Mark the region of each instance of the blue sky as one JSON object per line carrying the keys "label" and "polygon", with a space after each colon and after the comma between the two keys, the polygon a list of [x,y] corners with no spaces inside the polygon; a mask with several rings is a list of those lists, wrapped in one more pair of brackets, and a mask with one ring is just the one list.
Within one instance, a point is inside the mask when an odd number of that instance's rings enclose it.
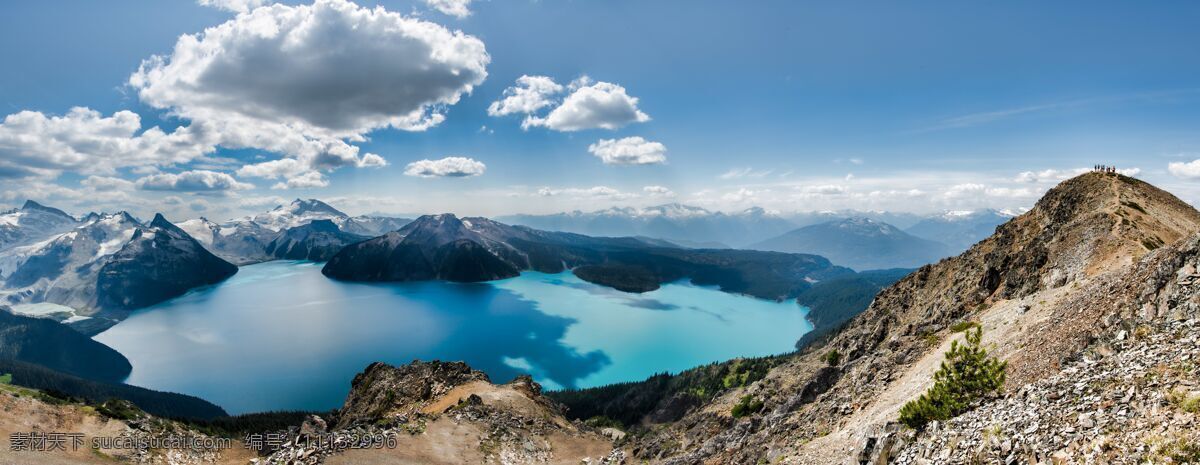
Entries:
{"label": "blue sky", "polygon": [[[415,20],[403,27],[441,31],[427,43],[479,46],[453,49],[462,63],[427,67],[402,35],[361,37],[333,26],[317,29],[331,35],[296,46],[254,42],[236,34],[197,38],[218,59],[206,64],[189,64],[175,47],[180,38],[228,22],[257,27],[269,21],[303,17],[310,5],[291,2],[277,10],[230,12],[255,0],[210,0],[224,8],[182,1],[6,2],[0,9],[0,115],[24,114],[23,125],[8,120],[0,129],[0,203],[14,205],[29,197],[74,211],[130,209],[142,215],[165,210],[173,220],[203,215],[218,219],[246,214],[294,197],[321,197],[350,212],[424,213],[445,211],[489,215],[681,202],[729,211],[758,205],[781,212],[845,208],[931,212],[950,209],[1027,207],[1055,182],[1097,162],[1117,165],[1190,201],[1200,200],[1200,114],[1200,5],[1190,2],[1130,2],[869,3],[546,0],[330,2],[343,16],[312,14],[313,21],[401,21],[375,7]],[[560,87],[531,118],[547,118],[584,87],[603,94],[645,118],[596,114],[571,123],[522,127],[526,113],[491,116],[488,110],[523,75],[545,77]],[[147,143],[141,132],[157,127],[167,134],[190,127],[167,147]],[[114,119],[123,110],[139,115],[135,131],[112,136],[108,123],[131,129],[132,122]],[[163,59],[139,84],[130,79],[155,55]],[[589,148],[603,139],[617,150],[608,162]],[[87,107],[95,118],[67,116],[73,107]],[[193,71],[212,77],[189,85]],[[58,126],[33,124],[59,117]]]}

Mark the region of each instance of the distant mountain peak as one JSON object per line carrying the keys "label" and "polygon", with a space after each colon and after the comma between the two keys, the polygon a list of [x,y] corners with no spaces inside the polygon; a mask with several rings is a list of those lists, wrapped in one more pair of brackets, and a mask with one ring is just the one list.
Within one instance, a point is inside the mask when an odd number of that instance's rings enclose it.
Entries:
{"label": "distant mountain peak", "polygon": [[22,211],[40,211],[57,215],[74,220],[74,217],[56,208],[45,206],[32,200],[26,200],[26,201],[21,208]]}
{"label": "distant mountain peak", "polygon": [[318,212],[327,213],[341,217],[346,217],[348,215],[320,200],[316,199],[300,199],[298,198],[289,204],[288,208],[294,213],[299,214],[311,212]]}

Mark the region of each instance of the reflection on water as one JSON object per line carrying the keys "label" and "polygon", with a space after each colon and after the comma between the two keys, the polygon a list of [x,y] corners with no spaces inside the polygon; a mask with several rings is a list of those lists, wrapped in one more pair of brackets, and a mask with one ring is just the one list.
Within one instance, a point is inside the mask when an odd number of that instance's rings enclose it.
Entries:
{"label": "reflection on water", "polygon": [[795,302],[775,303],[677,283],[647,294],[627,294],[583,282],[569,273],[553,275],[531,273],[495,283],[463,284],[436,282],[389,284],[360,284],[331,281],[320,274],[320,265],[306,262],[272,262],[244,267],[229,281],[141,311],[95,338],[125,354],[134,365],[129,384],[204,397],[234,413],[287,409],[323,410],[340,406],[353,376],[375,360],[399,365],[415,359],[461,360],[489,374],[494,381],[506,381],[519,374],[530,373],[549,388],[582,387],[640,379],[657,372],[674,371],[727,358],[785,352],[799,336],[810,329]]}

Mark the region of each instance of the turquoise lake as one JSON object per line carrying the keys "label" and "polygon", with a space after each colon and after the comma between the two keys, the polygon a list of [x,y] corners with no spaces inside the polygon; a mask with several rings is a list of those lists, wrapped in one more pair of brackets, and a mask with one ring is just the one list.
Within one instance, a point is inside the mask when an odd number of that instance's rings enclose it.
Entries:
{"label": "turquoise lake", "polygon": [[324,278],[318,263],[278,261],[246,266],[225,282],[140,311],[94,338],[123,353],[134,365],[128,384],[198,396],[217,404],[233,414],[272,410],[327,410],[340,406],[353,376],[375,360],[400,365],[415,360],[461,360],[488,374],[494,382],[505,382],[522,373],[530,373],[547,388],[586,387],[643,379],[655,373],[677,371],[716,361],[789,352],[799,337],[812,329],[804,317],[807,310],[793,301],[773,302],[682,283],[669,284],[654,292],[630,294],[587,283],[568,272],[559,274],[527,273],[508,280],[470,284],[435,282],[380,284],[345,283]]}

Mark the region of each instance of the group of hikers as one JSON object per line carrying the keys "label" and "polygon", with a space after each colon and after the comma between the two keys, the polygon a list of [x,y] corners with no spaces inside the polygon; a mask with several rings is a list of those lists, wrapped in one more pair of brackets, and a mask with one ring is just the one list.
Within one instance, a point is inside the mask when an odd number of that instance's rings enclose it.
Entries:
{"label": "group of hikers", "polygon": [[1093,171],[1105,173],[1117,173],[1117,170],[1115,166],[1099,165],[1094,165]]}

